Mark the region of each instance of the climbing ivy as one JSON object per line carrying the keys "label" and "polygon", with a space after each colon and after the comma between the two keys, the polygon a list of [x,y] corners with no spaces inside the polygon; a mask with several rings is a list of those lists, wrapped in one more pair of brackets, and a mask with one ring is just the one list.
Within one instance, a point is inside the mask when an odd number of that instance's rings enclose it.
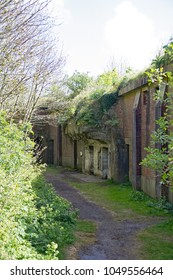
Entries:
{"label": "climbing ivy", "polygon": [[[87,73],[81,73],[77,71],[70,77],[66,76],[63,82],[61,87],[53,85],[50,89],[49,93],[45,96],[41,98],[39,104],[40,108],[45,108],[44,113],[42,109],[41,118],[43,122],[43,114],[51,116],[56,119],[57,123],[62,124],[67,124],[72,118],[75,125],[82,126],[101,127],[102,125],[103,116],[107,113],[112,106],[117,102],[119,90],[126,84],[128,80],[135,76],[133,71],[127,69],[125,76],[120,76],[116,69],[112,69],[103,73],[96,77],[92,77]],[[116,125],[118,121],[111,119],[111,127],[115,123]],[[36,119],[39,119],[39,110],[35,113]]]}
{"label": "climbing ivy", "polygon": [[[161,180],[161,184],[171,187],[173,187],[173,108],[172,104],[173,100],[173,75],[171,62],[173,61],[173,43],[172,38],[169,43],[163,48],[163,52],[153,61],[151,69],[147,73],[149,80],[149,85],[155,84],[159,87],[155,94],[154,99],[161,102],[163,104],[164,110],[161,117],[156,121],[157,126],[157,130],[153,133],[151,137],[152,139],[151,144],[146,150],[148,153],[142,162],[142,166],[143,165],[150,168],[156,170],[160,174]],[[161,94],[161,89],[164,84],[166,88],[164,99],[163,98],[163,94]],[[172,70],[166,70],[170,68]]]}
{"label": "climbing ivy", "polygon": [[72,100],[71,104],[71,108],[73,108],[73,113],[71,116],[76,122],[76,124],[80,126],[85,125],[95,127],[100,127],[102,123],[102,117],[117,100],[118,95],[117,92],[118,86],[120,81],[120,77],[118,76],[117,72],[114,68],[112,71],[105,72],[99,76],[91,83],[74,98]]}

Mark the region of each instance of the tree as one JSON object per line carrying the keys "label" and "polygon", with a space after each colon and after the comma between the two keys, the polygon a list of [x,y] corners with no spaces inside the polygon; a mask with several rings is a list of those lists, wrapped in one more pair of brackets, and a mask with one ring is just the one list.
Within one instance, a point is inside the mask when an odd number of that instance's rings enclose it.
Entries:
{"label": "tree", "polygon": [[90,85],[93,80],[92,77],[89,76],[88,73],[81,73],[77,71],[75,71],[73,75],[69,77],[67,77],[66,84],[68,91],[70,94],[72,98],[76,96],[86,88]]}
{"label": "tree", "polygon": [[[163,110],[162,111],[162,115],[156,122],[158,128],[152,135],[152,139],[150,147],[146,148],[146,150],[148,153],[146,157],[142,162],[142,166],[143,165],[157,171],[161,178],[161,183],[169,187],[173,187],[173,109],[172,105],[173,99],[173,74],[172,70],[166,70],[170,68],[170,64],[168,68],[168,66],[173,60],[173,43],[172,38],[169,43],[163,47],[163,51],[160,55],[156,57],[152,64],[152,68],[147,72],[149,79],[149,84],[157,84],[158,88],[154,98],[162,103]],[[161,89],[163,85],[167,88],[166,89],[164,98]]]}
{"label": "tree", "polygon": [[92,78],[88,79],[88,76],[75,72],[73,76],[71,77],[70,82],[70,90],[72,87],[75,94],[69,95],[73,97],[70,104],[71,109],[70,110],[66,116],[73,117],[73,119],[79,127],[80,126],[85,125],[93,127],[100,127],[102,122],[102,117],[116,101],[117,99],[116,91],[120,82],[120,78],[115,68],[111,71],[105,72],[96,78]]}
{"label": "tree", "polygon": [[36,118],[45,122],[52,122],[65,123],[72,118],[75,123],[79,125],[101,126],[102,118],[103,116],[116,101],[117,100],[117,96],[116,92],[121,80],[115,68],[111,71],[105,72],[94,79],[87,74],[89,73],[82,73],[75,71],[73,75],[69,77],[65,77],[64,81],[62,83],[60,87],[55,81],[52,85],[49,90],[47,95],[41,98],[39,103],[40,105],[40,110],[37,111]]}
{"label": "tree", "polygon": [[50,0],[23,0],[7,1],[3,0],[0,4],[0,46],[1,50],[0,57],[0,110],[7,110],[11,116],[17,116],[24,119],[26,121],[30,120],[38,99],[52,78],[53,74],[59,74],[64,62],[60,48],[57,48],[57,42],[55,43],[51,36],[50,37],[52,24],[51,19],[46,12]]}
{"label": "tree", "polygon": [[102,74],[98,76],[97,80],[97,84],[104,87],[115,87],[120,80],[120,77],[119,76],[116,68],[113,68],[112,70],[105,72]]}

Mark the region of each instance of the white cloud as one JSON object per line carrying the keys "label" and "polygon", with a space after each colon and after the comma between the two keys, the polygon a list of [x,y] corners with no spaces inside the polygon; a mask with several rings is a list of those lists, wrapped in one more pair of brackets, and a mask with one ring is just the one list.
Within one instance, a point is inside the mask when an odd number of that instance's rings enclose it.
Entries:
{"label": "white cloud", "polygon": [[145,15],[141,12],[129,1],[125,1],[115,7],[115,16],[106,23],[104,31],[107,42],[111,53],[116,59],[119,58],[128,61],[129,65],[137,69],[140,69],[148,64],[153,57],[154,54],[158,45],[158,41],[154,35],[154,27],[152,21]]}

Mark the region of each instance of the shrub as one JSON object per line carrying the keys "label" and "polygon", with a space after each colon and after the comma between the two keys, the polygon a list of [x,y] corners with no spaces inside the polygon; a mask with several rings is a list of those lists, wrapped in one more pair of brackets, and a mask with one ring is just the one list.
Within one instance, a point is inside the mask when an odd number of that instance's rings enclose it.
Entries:
{"label": "shrub", "polygon": [[16,124],[12,121],[8,122],[6,114],[2,111],[0,114],[0,259],[57,259],[58,249],[59,244],[62,246],[65,242],[70,240],[75,216],[73,212],[71,212],[70,205],[62,199],[56,196],[52,189],[41,179],[37,179],[40,174],[40,167],[36,165],[33,155],[34,142],[28,137],[31,133],[31,124]]}
{"label": "shrub", "polygon": [[73,240],[73,230],[76,223],[77,211],[73,210],[71,204],[67,201],[57,195],[51,184],[48,184],[45,180],[43,176],[39,176],[34,180],[33,185],[34,191],[36,195],[36,207],[38,212],[36,224],[30,224],[27,229],[28,237],[31,243],[40,253],[44,253],[49,245],[49,244],[53,243],[58,244],[58,248],[60,252],[60,257],[62,257],[62,253],[63,249],[66,244],[70,244]]}

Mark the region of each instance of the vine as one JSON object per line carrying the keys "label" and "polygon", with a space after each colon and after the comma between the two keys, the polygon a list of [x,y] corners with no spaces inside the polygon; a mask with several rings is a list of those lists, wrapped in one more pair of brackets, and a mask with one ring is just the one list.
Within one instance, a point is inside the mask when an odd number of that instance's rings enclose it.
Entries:
{"label": "vine", "polygon": [[[173,100],[173,77],[172,66],[171,64],[173,60],[173,43],[172,38],[167,45],[163,47],[163,52],[153,61],[152,66],[150,70],[145,73],[148,75],[148,81],[149,85],[157,84],[158,88],[154,96],[155,100],[161,103],[163,108],[161,117],[156,121],[157,126],[157,130],[151,135],[151,142],[150,146],[146,148],[148,154],[143,160],[141,164],[158,172],[161,178],[160,183],[168,187],[173,187],[173,108],[172,104]],[[165,89],[164,97],[162,91],[163,85]]]}

